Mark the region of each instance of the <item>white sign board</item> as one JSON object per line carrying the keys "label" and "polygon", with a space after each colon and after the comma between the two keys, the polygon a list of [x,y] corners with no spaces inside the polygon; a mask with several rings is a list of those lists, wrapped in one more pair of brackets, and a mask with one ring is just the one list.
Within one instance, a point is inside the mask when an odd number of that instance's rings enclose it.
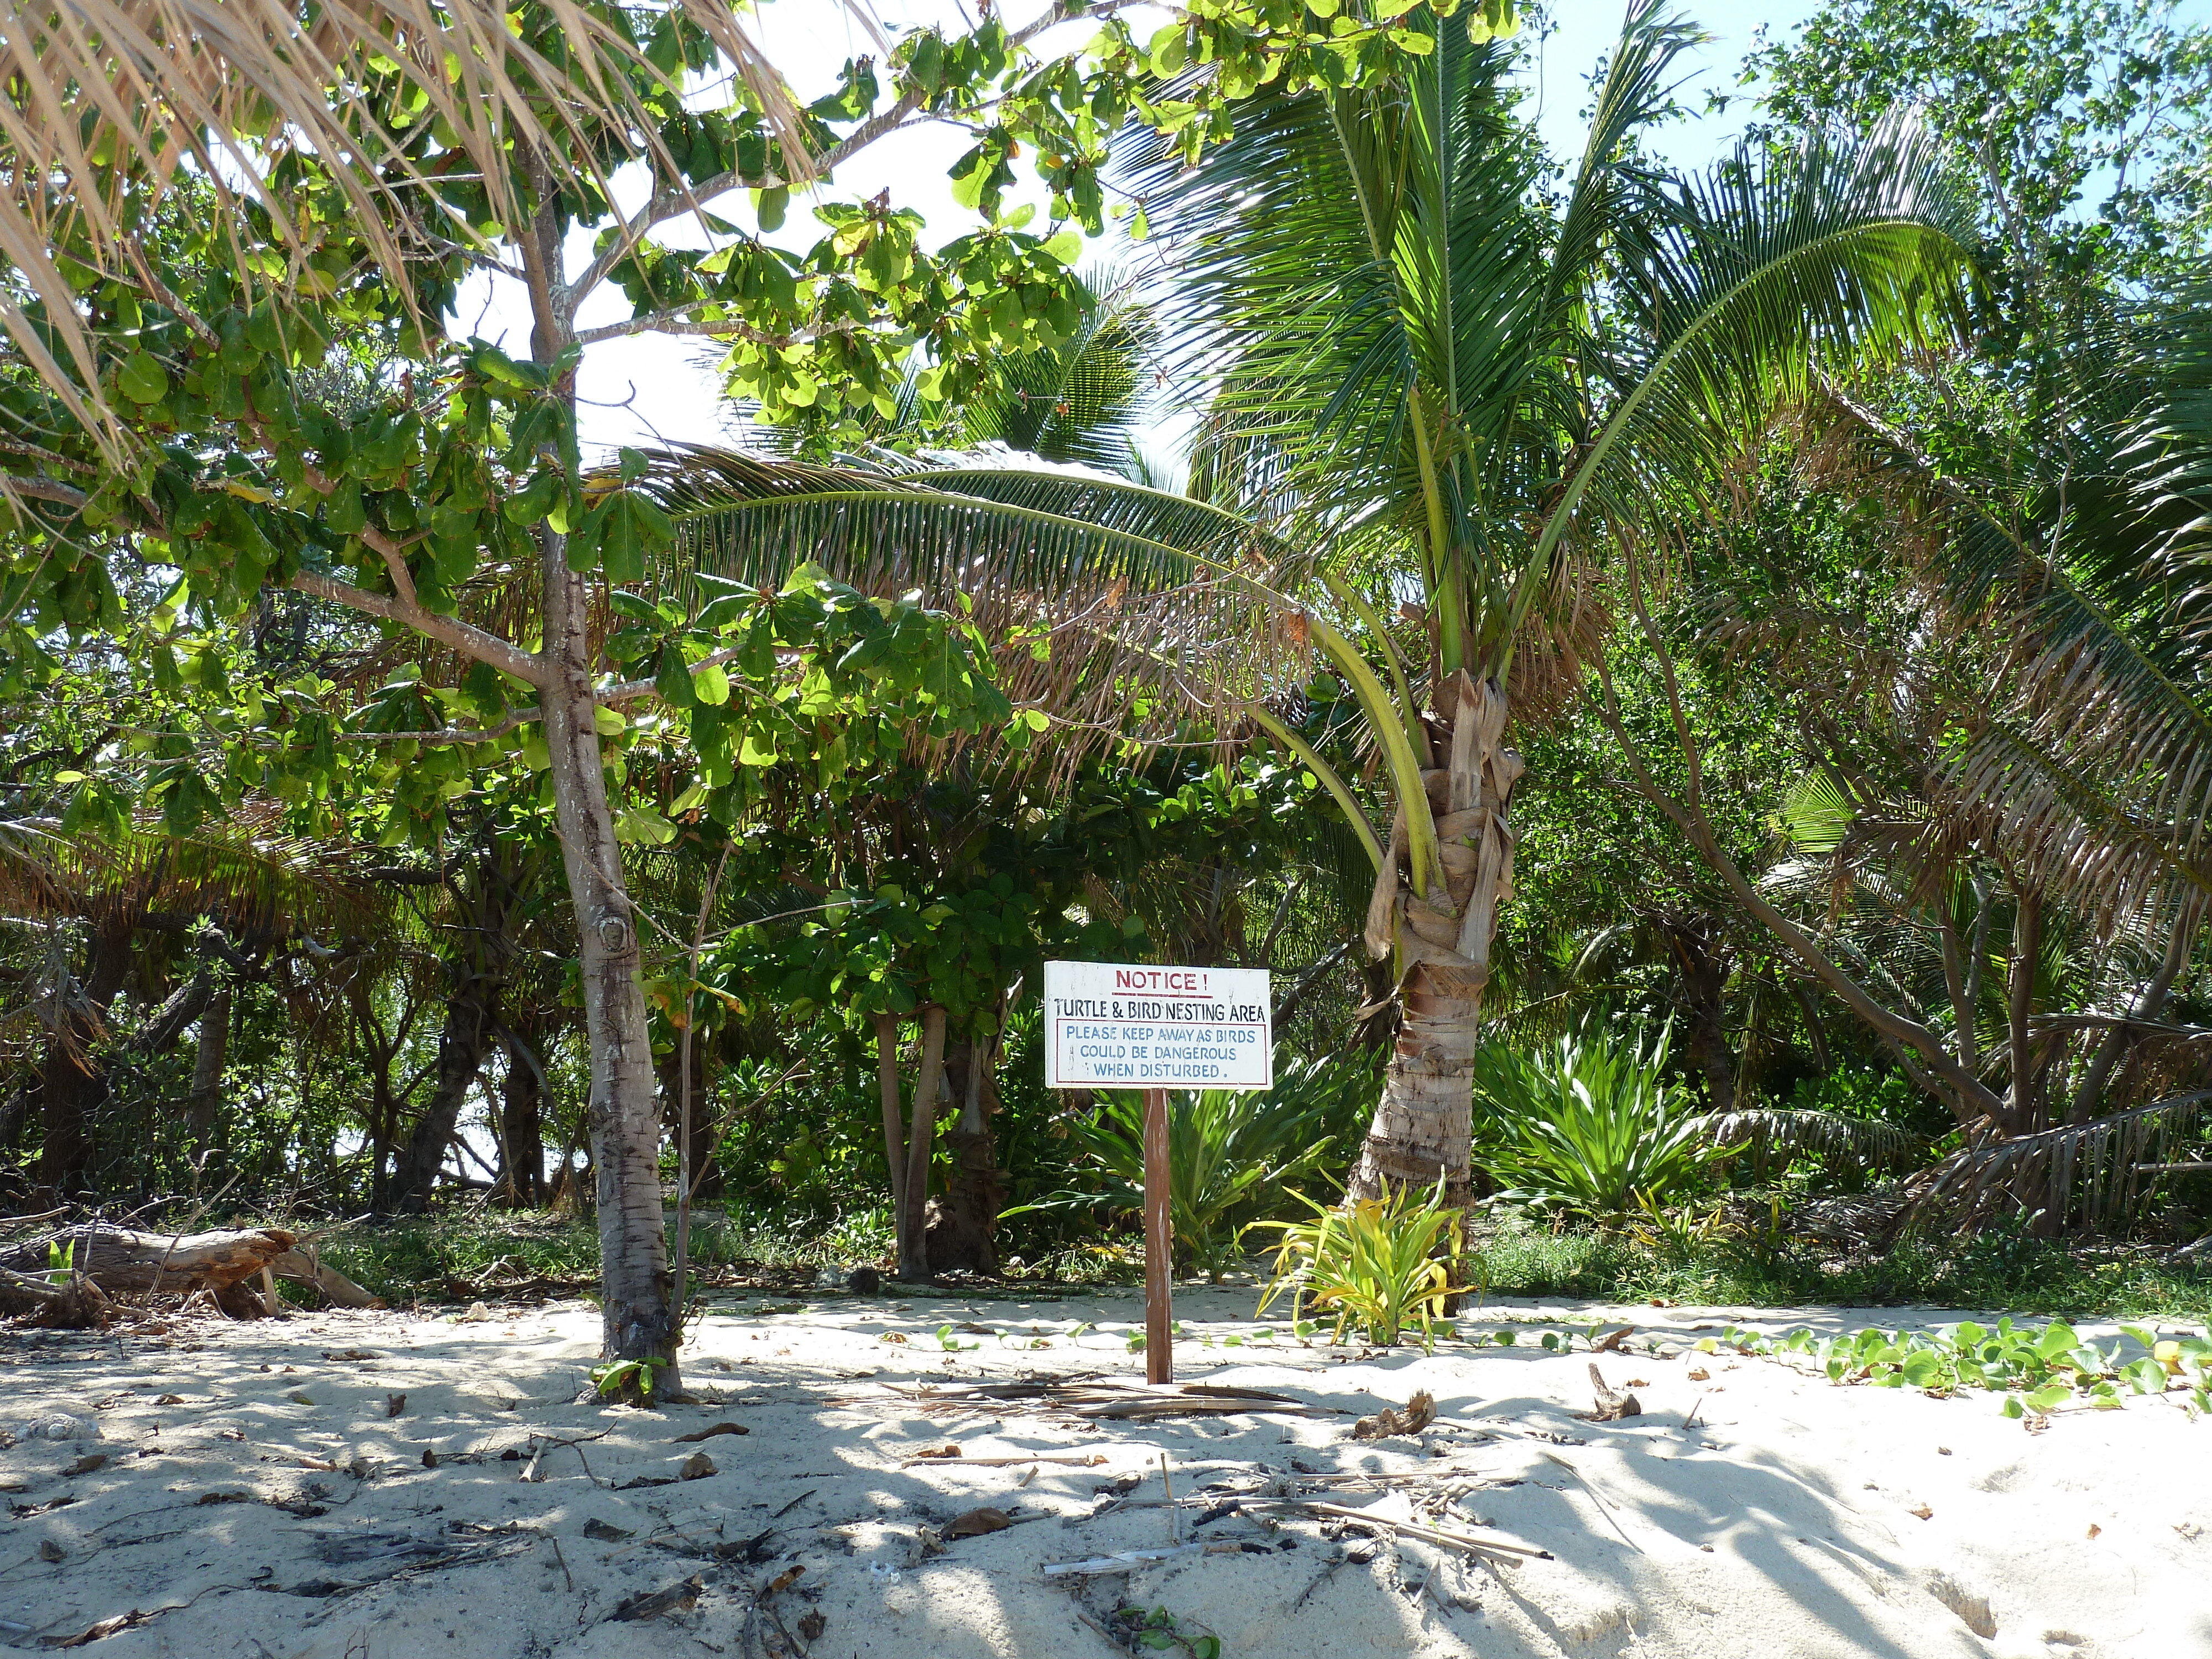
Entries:
{"label": "white sign board", "polygon": [[1267,971],[1048,961],[1044,965],[1046,1084],[1048,1087],[1265,1091],[1273,1082],[1270,976]]}

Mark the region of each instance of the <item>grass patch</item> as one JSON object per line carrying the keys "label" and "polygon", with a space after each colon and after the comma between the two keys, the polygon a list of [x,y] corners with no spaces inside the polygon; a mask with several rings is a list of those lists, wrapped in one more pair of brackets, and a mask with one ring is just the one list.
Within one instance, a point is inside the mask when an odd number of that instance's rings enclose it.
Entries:
{"label": "grass patch", "polygon": [[[592,1280],[600,1273],[597,1224],[592,1218],[479,1211],[357,1224],[328,1237],[320,1246],[323,1257],[356,1281],[394,1304],[479,1294],[495,1297],[501,1288],[542,1279]],[[782,1218],[740,1212],[694,1213],[690,1250],[695,1270],[707,1275],[718,1267],[791,1271],[886,1261],[891,1249],[892,1231],[887,1210],[842,1218],[827,1231],[807,1237]],[[675,1222],[672,1211],[667,1226],[672,1249]]]}
{"label": "grass patch", "polygon": [[1625,1302],[1658,1298],[1704,1304],[1771,1306],[1929,1304],[2039,1316],[2212,1320],[2212,1270],[2160,1264],[2149,1251],[2119,1244],[2075,1244],[1995,1230],[1964,1241],[1907,1237],[1882,1254],[1839,1258],[1816,1247],[1789,1243],[1769,1249],[1731,1240],[1662,1249],[1622,1237],[1589,1231],[1553,1234],[1504,1229],[1481,1241],[1470,1262],[1471,1280],[1497,1296],[1550,1296]]}
{"label": "grass patch", "polygon": [[[1595,1231],[1546,1232],[1509,1224],[1480,1238],[1466,1261],[1467,1279],[1490,1295],[1634,1302],[1656,1297],[1704,1304],[1763,1306],[1929,1304],[2042,1316],[2212,1321],[2212,1267],[2164,1265],[2149,1250],[2119,1243],[2070,1243],[1994,1229],[1968,1241],[1909,1237],[1882,1254],[1839,1257],[1821,1247],[1786,1241],[1772,1249],[1738,1237],[1662,1245]],[[592,1219],[476,1211],[354,1225],[325,1237],[321,1252],[336,1267],[395,1304],[498,1296],[502,1287],[544,1279],[589,1282],[599,1274],[599,1240]],[[717,1272],[805,1273],[823,1266],[890,1265],[893,1239],[888,1211],[861,1212],[811,1234],[775,1214],[734,1210],[695,1215],[691,1241],[694,1267],[710,1283]],[[1141,1250],[1135,1238],[1115,1236],[1006,1262],[1006,1290],[1031,1292],[1134,1282],[1141,1278]],[[1250,1263],[1265,1278],[1272,1259]]]}

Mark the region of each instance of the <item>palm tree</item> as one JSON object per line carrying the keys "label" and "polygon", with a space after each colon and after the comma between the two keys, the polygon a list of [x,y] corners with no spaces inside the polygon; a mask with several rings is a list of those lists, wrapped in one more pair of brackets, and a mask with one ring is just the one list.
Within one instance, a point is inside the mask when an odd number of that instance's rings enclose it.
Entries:
{"label": "palm tree", "polygon": [[[1667,104],[1669,66],[1699,36],[1666,12],[1637,0],[1611,60],[1583,155],[1555,204],[1534,136],[1515,115],[1512,49],[1460,22],[1425,22],[1436,48],[1401,84],[1255,99],[1232,138],[1190,169],[1143,133],[1128,148],[1127,177],[1169,247],[1172,283],[1154,307],[1182,369],[1212,391],[1193,495],[984,464],[809,469],[697,456],[675,468],[672,505],[711,558],[762,576],[811,556],[854,579],[959,591],[1054,641],[1048,690],[1126,710],[1142,684],[1153,715],[1242,710],[1313,767],[1346,811],[1376,865],[1367,944],[1392,960],[1401,1035],[1352,1189],[1467,1176],[1472,1063],[1498,907],[1511,892],[1510,799],[1524,769],[1503,740],[1509,714],[1555,705],[1595,626],[1583,572],[1603,548],[1659,538],[1720,488],[1765,419],[1810,386],[1818,367],[1941,336],[1959,313],[1964,216],[1929,149],[1902,125],[1857,143],[1816,133],[1792,150],[1741,154],[1700,181],[1664,178],[1636,151],[1636,132]],[[1387,836],[1369,824],[1350,785],[1270,705],[1307,649],[1317,648],[1352,690],[1394,805]],[[1405,593],[1418,644],[1401,653],[1372,595]]]}
{"label": "palm tree", "polygon": [[[1905,126],[1891,123],[1862,143],[1820,132],[1790,150],[1744,150],[1699,180],[1664,178],[1637,149],[1638,131],[1668,106],[1674,60],[1701,37],[1661,6],[1634,0],[1596,98],[1588,143],[1556,204],[1546,198],[1545,158],[1515,112],[1512,48],[1456,24],[1435,25],[1436,49],[1403,85],[1263,99],[1231,139],[1188,170],[1140,135],[1129,154],[1128,180],[1170,244],[1172,351],[1213,388],[1195,473],[1208,498],[1299,544],[1326,544],[1330,617],[1308,612],[1312,638],[1359,702],[1395,808],[1369,915],[1370,950],[1391,956],[1402,1018],[1400,1040],[1352,1191],[1466,1175],[1473,1059],[1498,907],[1511,892],[1510,801],[1525,769],[1504,740],[1509,717],[1553,702],[1595,629],[1585,570],[1601,551],[1658,540],[1717,492],[1771,413],[1808,388],[1819,366],[1940,337],[1959,314],[1966,218],[1932,152]],[[1416,644],[1401,653],[1373,599],[1378,582],[1417,626]],[[1386,659],[1379,674],[1346,635],[1357,624]]]}

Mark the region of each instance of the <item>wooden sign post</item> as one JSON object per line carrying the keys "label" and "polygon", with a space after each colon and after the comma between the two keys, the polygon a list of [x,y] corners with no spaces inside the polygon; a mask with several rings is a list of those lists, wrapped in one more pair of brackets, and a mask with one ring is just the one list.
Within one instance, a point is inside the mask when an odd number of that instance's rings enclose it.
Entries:
{"label": "wooden sign post", "polygon": [[1172,1382],[1172,1223],[1168,1091],[1164,1088],[1146,1091],[1144,1121],[1143,1153],[1147,1381],[1154,1385]]}
{"label": "wooden sign post", "polygon": [[1047,962],[1044,975],[1046,1085],[1056,1089],[1143,1089],[1143,1145],[1147,1378],[1154,1385],[1172,1381],[1172,1224],[1170,1088],[1261,1091],[1272,1086],[1272,1011],[1269,975],[1262,970]]}

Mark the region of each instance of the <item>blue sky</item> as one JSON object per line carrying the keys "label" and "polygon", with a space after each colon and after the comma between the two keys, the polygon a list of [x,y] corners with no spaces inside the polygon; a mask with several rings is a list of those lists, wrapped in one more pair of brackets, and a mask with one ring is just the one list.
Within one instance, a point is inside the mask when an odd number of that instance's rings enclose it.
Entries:
{"label": "blue sky", "polygon": [[[639,337],[593,347],[580,378],[581,430],[587,449],[633,442],[726,441],[719,396],[697,341]],[[1556,21],[1536,52],[1540,125],[1554,151],[1568,157],[1580,151],[1589,70],[1617,38],[1623,9],[1613,0],[1562,0]],[[834,196],[862,198],[889,187],[896,202],[921,210],[935,234],[948,240],[975,220],[950,200],[945,170],[970,142],[964,134],[934,128],[896,135],[856,160],[835,182]],[[876,51],[864,27],[836,0],[774,0],[758,11],[759,35],[770,56],[804,98],[828,89],[848,57]],[[1737,69],[1762,24],[1784,37],[1814,9],[1808,0],[1707,0],[1686,10],[1715,37],[1698,56],[1681,96],[1692,111],[1702,110],[1707,88],[1732,91]],[[455,312],[460,328],[522,347],[530,333],[526,307],[519,291],[480,278],[465,287]],[[1654,148],[1680,167],[1699,167],[1732,139],[1751,112],[1740,102],[1719,118],[1699,115],[1654,135]],[[872,15],[892,28],[933,21],[959,27],[964,10],[959,0],[876,0]],[[620,319],[627,309],[616,289],[606,291],[579,319],[586,326]],[[796,201],[785,234],[802,246],[814,239],[811,218]],[[1079,46],[1096,25],[1077,22],[1038,43],[1043,47]],[[1016,25],[1041,9],[1036,0],[1006,0],[1005,13]]]}

